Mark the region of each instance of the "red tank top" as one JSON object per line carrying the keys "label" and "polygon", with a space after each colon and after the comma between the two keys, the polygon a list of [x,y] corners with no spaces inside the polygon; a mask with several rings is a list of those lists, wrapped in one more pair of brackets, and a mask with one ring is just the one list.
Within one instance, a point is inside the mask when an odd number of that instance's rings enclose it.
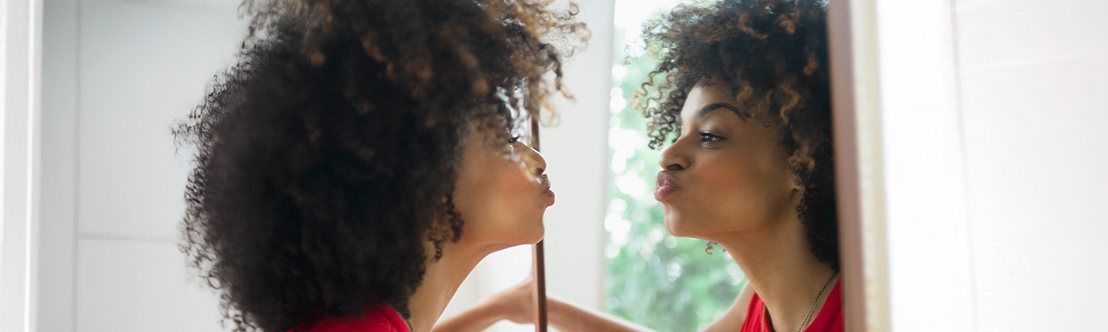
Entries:
{"label": "red tank top", "polygon": [[390,307],[386,305],[384,306],[367,308],[362,318],[356,320],[352,317],[332,318],[321,321],[313,325],[307,332],[410,332],[406,324],[399,315]]}
{"label": "red tank top", "polygon": [[[843,314],[841,296],[840,283],[838,281],[832,290],[818,314],[815,316],[805,332],[840,332],[844,331]],[[765,305],[756,292],[754,293],[749,306],[746,318],[739,332],[767,332],[772,331],[765,320],[764,311]]]}

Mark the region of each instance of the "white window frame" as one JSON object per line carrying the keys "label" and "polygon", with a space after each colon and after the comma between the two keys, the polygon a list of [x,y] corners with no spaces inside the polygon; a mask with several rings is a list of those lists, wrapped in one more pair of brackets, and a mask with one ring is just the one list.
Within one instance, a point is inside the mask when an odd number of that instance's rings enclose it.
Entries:
{"label": "white window frame", "polygon": [[35,303],[37,259],[38,217],[39,152],[41,52],[43,2],[39,0],[0,0],[0,79],[0,104],[4,107],[0,121],[0,134],[3,138],[0,153],[3,157],[0,167],[0,215],[4,216],[0,229],[0,331],[35,331]]}

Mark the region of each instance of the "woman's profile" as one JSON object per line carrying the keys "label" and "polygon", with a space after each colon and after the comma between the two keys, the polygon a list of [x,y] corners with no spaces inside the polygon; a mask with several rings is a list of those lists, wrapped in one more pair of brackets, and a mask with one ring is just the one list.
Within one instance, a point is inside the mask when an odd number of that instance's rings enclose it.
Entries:
{"label": "woman's profile", "polygon": [[575,13],[548,10],[543,3],[488,0],[433,1],[429,0],[393,1],[276,0],[247,2],[242,7],[251,18],[250,35],[244,42],[237,64],[217,78],[204,102],[173,130],[180,146],[198,151],[185,194],[187,203],[181,248],[201,277],[220,293],[223,316],[235,331],[429,331],[465,277],[483,257],[502,248],[539,241],[543,236],[542,214],[553,202],[542,156],[517,140],[523,119],[537,116],[551,90],[561,90],[561,60],[566,51],[547,40],[582,41],[588,31],[572,17]]}
{"label": "woman's profile", "polygon": [[[826,26],[826,2],[811,0],[725,0],[698,5],[683,5],[643,27],[648,50],[661,59],[637,99],[649,123],[650,148],[663,148],[654,196],[664,206],[666,230],[676,236],[704,239],[725,248],[750,281],[727,310],[704,330],[710,331],[843,331],[841,291],[838,281],[839,262],[830,109],[830,88]],[[647,328],[577,307],[549,297],[549,323],[563,331],[633,331]],[[489,298],[485,303],[500,309],[495,316],[529,324],[530,296],[525,283]],[[472,314],[466,313],[443,323],[462,324]]]}

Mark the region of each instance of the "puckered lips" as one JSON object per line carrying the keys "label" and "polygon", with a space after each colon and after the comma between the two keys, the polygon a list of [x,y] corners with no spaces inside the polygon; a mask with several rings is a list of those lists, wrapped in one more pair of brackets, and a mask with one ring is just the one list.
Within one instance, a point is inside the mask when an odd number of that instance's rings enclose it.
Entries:
{"label": "puckered lips", "polygon": [[664,202],[665,199],[681,188],[673,177],[673,176],[665,171],[660,171],[657,176],[654,192],[655,199],[660,202]]}
{"label": "puckered lips", "polygon": [[539,178],[542,184],[541,190],[543,195],[548,198],[547,206],[552,206],[555,201],[555,195],[551,188],[548,176],[545,174],[540,174]]}

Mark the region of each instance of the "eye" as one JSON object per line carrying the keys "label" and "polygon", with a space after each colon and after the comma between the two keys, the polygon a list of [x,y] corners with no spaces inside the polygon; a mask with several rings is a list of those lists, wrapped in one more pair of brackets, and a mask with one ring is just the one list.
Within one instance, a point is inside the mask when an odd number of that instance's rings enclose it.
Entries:
{"label": "eye", "polygon": [[519,141],[521,137],[520,135],[516,135],[510,138],[512,139],[509,140],[509,144],[513,144]]}
{"label": "eye", "polygon": [[701,138],[701,142],[706,143],[716,142],[720,141],[724,139],[723,137],[711,134],[707,132],[699,132],[699,134]]}

